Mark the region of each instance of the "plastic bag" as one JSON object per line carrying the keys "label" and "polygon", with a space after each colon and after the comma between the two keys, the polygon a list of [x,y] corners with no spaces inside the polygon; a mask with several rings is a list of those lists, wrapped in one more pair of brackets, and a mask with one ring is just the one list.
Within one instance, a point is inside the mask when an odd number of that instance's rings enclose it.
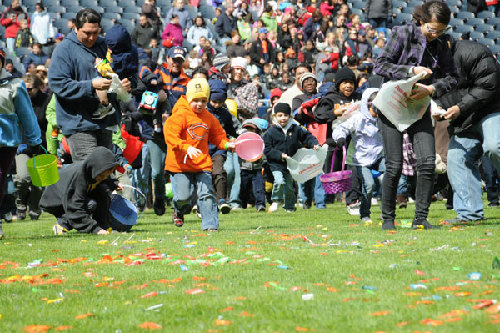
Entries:
{"label": "plastic bag", "polygon": [[293,179],[299,183],[303,183],[323,173],[323,166],[327,155],[328,145],[324,145],[317,150],[311,149],[299,149],[296,154],[292,157],[287,157],[287,167],[291,174]]}
{"label": "plastic bag", "polygon": [[111,93],[116,93],[117,95],[118,100],[122,101],[122,102],[126,103],[130,102],[131,98],[130,94],[122,87],[121,80],[120,80],[118,75],[114,73],[111,73],[112,82],[110,87],[107,91]]}
{"label": "plastic bag", "polygon": [[361,101],[357,101],[357,102],[350,103],[345,112],[340,116],[336,119],[332,121],[332,128],[333,128],[338,125],[339,125],[347,120],[360,110],[361,105]]}
{"label": "plastic bag", "polygon": [[414,85],[426,75],[426,73],[421,73],[406,80],[393,81],[383,84],[373,103],[390,122],[401,132],[405,130],[421,118],[427,109],[431,100],[430,96],[417,100],[409,99]]}

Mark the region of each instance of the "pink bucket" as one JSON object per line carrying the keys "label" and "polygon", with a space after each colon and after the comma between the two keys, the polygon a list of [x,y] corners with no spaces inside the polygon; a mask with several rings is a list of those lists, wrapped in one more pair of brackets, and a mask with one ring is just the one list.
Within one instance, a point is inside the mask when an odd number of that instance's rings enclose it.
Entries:
{"label": "pink bucket", "polygon": [[258,160],[262,157],[264,148],[264,143],[262,139],[257,133],[247,132],[242,134],[236,139],[235,143],[236,147],[235,149],[238,156],[246,161],[253,162]]}
{"label": "pink bucket", "polygon": [[352,189],[352,170],[345,170],[345,162],[347,153],[345,145],[343,147],[343,153],[342,170],[340,171],[333,172],[332,173],[337,149],[336,147],[332,157],[332,161],[330,173],[325,174],[320,176],[320,180],[326,194],[335,194],[348,191]]}

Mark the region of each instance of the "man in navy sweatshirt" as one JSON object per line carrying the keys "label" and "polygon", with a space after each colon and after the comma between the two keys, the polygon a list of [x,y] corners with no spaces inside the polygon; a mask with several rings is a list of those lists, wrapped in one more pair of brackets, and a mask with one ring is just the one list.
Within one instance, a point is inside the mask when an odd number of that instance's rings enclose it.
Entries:
{"label": "man in navy sweatshirt", "polygon": [[[109,88],[111,84],[111,79],[101,77],[96,68],[96,58],[106,59],[107,47],[104,39],[99,37],[101,17],[94,9],[86,8],[78,12],[76,18],[76,27],[56,48],[53,54],[48,75],[50,88],[57,97],[56,114],[58,123],[67,139],[72,155],[73,161],[83,161],[98,145],[111,149],[112,141],[112,131],[108,129],[119,124],[121,115],[110,107],[106,109],[101,103],[108,104],[108,101],[101,101],[98,95]],[[125,89],[130,90],[130,82],[125,78],[121,83]]]}

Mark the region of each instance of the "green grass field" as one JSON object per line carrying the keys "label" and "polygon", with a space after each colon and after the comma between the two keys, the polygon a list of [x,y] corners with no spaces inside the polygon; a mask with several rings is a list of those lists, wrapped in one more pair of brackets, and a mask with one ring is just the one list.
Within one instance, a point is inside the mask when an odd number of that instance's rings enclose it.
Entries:
{"label": "green grass field", "polygon": [[[401,227],[394,233],[381,231],[378,205],[373,210],[374,224],[368,227],[360,223],[358,217],[348,215],[344,205],[336,203],[323,210],[299,210],[295,213],[258,214],[252,209],[221,216],[220,232],[208,235],[200,231],[200,222],[195,215],[187,215],[184,228],[173,227],[170,215],[156,217],[151,211],[144,214],[132,233],[105,236],[83,235],[72,232],[67,236],[54,236],[50,230],[55,220],[46,214],[38,222],[24,221],[4,225],[5,238],[0,244],[0,332],[54,332],[68,330],[74,332],[140,332],[152,329],[162,332],[373,332],[500,332],[500,309],[483,301],[500,299],[500,269],[494,269],[492,263],[496,256],[500,257],[500,212],[498,208],[486,208],[487,219],[483,224],[426,231],[414,231]],[[440,219],[455,217],[442,203],[433,203],[429,220],[436,225]],[[398,219],[411,219],[414,205],[398,212]],[[472,280],[467,275],[473,272],[482,273],[480,280]]]}

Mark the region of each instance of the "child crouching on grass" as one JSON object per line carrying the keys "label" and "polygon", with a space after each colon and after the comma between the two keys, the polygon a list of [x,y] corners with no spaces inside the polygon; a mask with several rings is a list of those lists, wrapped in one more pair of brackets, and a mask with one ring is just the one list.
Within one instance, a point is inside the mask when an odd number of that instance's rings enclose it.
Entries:
{"label": "child crouching on grass", "polygon": [[284,209],[288,212],[294,212],[296,200],[292,177],[287,168],[286,158],[295,154],[299,148],[314,148],[315,150],[319,148],[317,139],[309,132],[295,123],[291,117],[291,107],[286,103],[277,103],[274,108],[275,117],[273,121],[274,125],[268,130],[264,136],[265,147],[264,152],[273,175],[274,181],[272,193],[272,203],[268,210],[269,213],[275,212],[284,199]]}
{"label": "child crouching on grass", "polygon": [[381,173],[385,172],[385,160],[383,156],[383,147],[382,138],[377,126],[377,112],[372,103],[376,96],[378,91],[376,88],[369,88],[363,93],[361,102],[360,111],[354,114],[344,122],[334,127],[332,133],[332,138],[339,149],[346,144],[346,138],[350,133],[352,136],[352,143],[354,146],[353,164],[357,169],[359,175],[361,175],[362,189],[362,195],[360,209],[360,219],[367,224],[371,224],[370,213],[371,201],[373,190],[375,183],[372,174],[372,169]]}
{"label": "child crouching on grass", "polygon": [[174,194],[173,201],[174,210],[173,215],[173,223],[180,228],[184,223],[184,215],[192,210],[194,191],[196,185],[198,199],[197,206],[202,216],[202,230],[207,231],[217,231],[219,226],[217,202],[212,185],[212,160],[209,154],[208,143],[212,143],[220,149],[235,149],[235,144],[227,140],[226,134],[220,123],[206,108],[210,95],[210,89],[207,80],[202,78],[195,78],[188,83],[186,95],[179,98],[173,109],[172,116],[165,122],[163,130],[165,139],[168,149],[164,168],[172,174],[171,180]]}

